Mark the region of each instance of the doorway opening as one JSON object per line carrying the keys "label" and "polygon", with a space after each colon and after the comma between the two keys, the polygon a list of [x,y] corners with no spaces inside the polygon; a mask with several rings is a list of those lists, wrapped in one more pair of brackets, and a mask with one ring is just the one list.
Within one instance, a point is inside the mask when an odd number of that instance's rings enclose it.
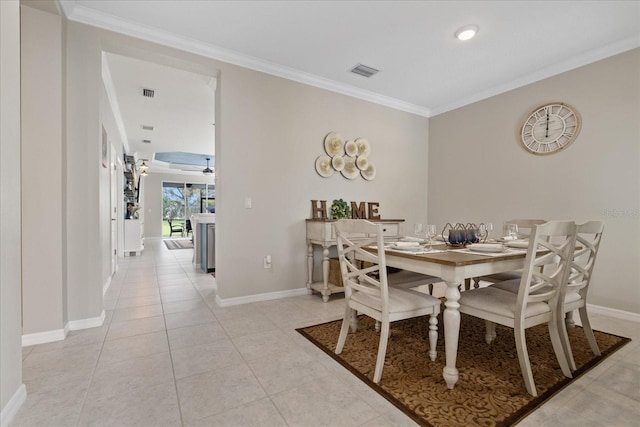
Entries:
{"label": "doorway opening", "polygon": [[181,237],[188,236],[192,231],[190,218],[192,214],[201,213],[215,213],[215,185],[205,183],[171,182],[162,182],[162,210],[163,214],[162,229],[162,237]]}

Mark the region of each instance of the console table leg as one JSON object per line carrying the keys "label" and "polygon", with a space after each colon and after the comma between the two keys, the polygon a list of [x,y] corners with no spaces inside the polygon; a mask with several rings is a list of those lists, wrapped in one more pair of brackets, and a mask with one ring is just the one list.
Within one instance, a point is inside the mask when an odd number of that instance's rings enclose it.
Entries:
{"label": "console table leg", "polygon": [[323,275],[323,290],[322,292],[323,300],[325,303],[329,301],[329,297],[330,293],[328,284],[329,270],[330,263],[329,260],[329,246],[323,246],[323,259],[322,263]]}
{"label": "console table leg", "polygon": [[307,244],[307,264],[308,280],[306,286],[308,295],[312,295],[312,290],[311,286],[313,282],[313,246],[309,241]]}

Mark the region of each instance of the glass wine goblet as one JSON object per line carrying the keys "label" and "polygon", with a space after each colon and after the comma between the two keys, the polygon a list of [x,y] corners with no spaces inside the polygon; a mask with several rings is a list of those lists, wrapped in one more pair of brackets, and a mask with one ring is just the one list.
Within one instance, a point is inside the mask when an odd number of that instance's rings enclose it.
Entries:
{"label": "glass wine goblet", "polygon": [[424,231],[424,227],[422,223],[418,223],[414,224],[414,234],[419,238],[421,237]]}
{"label": "glass wine goblet", "polygon": [[430,224],[426,226],[426,236],[428,240],[428,249],[429,251],[433,250],[432,244],[432,240],[436,235],[436,226],[432,224]]}
{"label": "glass wine goblet", "polygon": [[508,224],[507,226],[507,230],[509,238],[512,240],[516,240],[518,235],[518,225],[516,224]]}

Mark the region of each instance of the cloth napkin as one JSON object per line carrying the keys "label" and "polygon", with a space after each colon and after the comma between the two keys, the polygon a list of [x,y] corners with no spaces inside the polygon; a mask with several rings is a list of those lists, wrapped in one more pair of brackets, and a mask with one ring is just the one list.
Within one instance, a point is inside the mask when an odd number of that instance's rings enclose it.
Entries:
{"label": "cloth napkin", "polygon": [[390,245],[391,247],[402,248],[406,248],[419,247],[420,243],[417,241],[406,241],[402,242],[398,241],[400,242],[395,242]]}
{"label": "cloth napkin", "polygon": [[403,237],[399,240],[402,242],[418,242],[420,243],[424,241],[424,239],[419,238],[411,236],[405,236],[407,237]]}

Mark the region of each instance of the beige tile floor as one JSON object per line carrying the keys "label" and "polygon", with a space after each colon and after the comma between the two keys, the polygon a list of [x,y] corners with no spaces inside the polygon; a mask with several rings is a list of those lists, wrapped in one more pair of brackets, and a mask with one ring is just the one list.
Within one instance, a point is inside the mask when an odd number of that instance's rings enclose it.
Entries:
{"label": "beige tile floor", "polygon": [[[214,278],[192,268],[192,250],[168,250],[161,241],[149,241],[142,256],[124,258],[105,297],[106,320],[103,327],[71,332],[66,340],[24,348],[23,376],[29,396],[11,426],[369,426],[404,426],[415,425],[410,419],[298,334],[294,328],[340,318],[343,310],[340,296],[325,304],[318,295],[304,296],[223,308],[215,305],[216,283]],[[640,324],[592,315],[595,328],[631,337],[634,341],[549,401],[520,424],[524,426],[636,426],[640,417]]]}

